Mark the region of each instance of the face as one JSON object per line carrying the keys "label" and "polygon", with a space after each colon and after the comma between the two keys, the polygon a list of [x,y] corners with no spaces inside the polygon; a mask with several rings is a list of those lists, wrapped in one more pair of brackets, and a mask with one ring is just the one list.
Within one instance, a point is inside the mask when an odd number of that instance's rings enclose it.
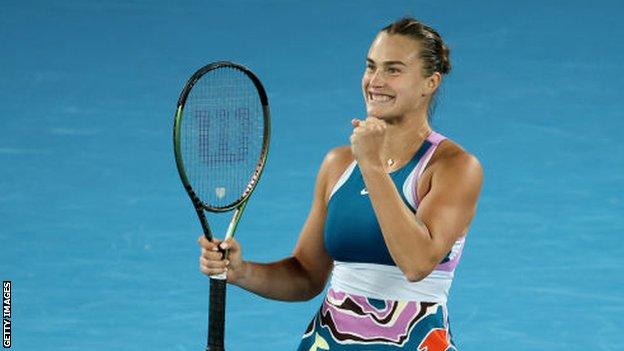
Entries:
{"label": "face", "polygon": [[426,110],[430,96],[435,91],[436,83],[430,78],[424,77],[422,73],[422,62],[419,58],[420,43],[404,35],[389,34],[382,32],[374,40],[369,50],[365,72],[362,79],[362,87],[368,115],[387,120],[408,115],[421,113]]}

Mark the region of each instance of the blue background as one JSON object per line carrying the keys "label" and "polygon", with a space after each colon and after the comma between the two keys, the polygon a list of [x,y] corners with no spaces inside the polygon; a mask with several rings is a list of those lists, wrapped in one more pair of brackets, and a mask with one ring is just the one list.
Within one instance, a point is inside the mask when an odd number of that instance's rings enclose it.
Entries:
{"label": "blue background", "polygon": [[[340,1],[74,1],[0,1],[0,278],[13,281],[13,350],[198,350],[204,348],[207,319],[207,280],[197,269],[199,224],[179,181],[173,159],[171,130],[176,100],[188,76],[205,63],[226,58],[246,64],[260,76],[269,94],[273,119],[273,137],[267,169],[237,232],[247,260],[270,261],[289,255],[308,211],[315,174],[326,150],[348,142],[351,117],[363,117],[364,109],[359,86],[367,49],[377,30],[401,16],[411,14],[439,30],[450,47],[453,70],[444,82],[433,126],[479,157],[487,174],[481,199],[448,302],[454,336],[461,350],[621,350],[624,303],[623,247],[617,243],[624,227],[624,179],[622,93],[624,46],[623,3],[616,1]],[[293,350],[321,300],[292,303],[269,301],[232,287],[228,296],[226,344],[229,350]]]}

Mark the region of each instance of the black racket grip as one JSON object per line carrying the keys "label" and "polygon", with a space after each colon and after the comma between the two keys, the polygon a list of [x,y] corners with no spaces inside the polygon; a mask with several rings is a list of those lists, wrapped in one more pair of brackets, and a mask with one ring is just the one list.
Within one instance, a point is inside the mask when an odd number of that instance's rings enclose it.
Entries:
{"label": "black racket grip", "polygon": [[208,341],[206,351],[224,351],[225,312],[226,290],[226,279],[212,279],[211,277],[210,282],[209,320]]}

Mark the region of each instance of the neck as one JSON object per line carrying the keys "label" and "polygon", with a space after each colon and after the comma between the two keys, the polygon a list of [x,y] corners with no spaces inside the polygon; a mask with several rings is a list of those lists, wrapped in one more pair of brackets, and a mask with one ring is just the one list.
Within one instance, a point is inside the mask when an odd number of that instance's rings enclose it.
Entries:
{"label": "neck", "polygon": [[432,131],[425,114],[418,116],[407,116],[388,121],[385,140],[383,147],[382,156],[389,163],[389,169],[396,169],[407,163],[423,142]]}

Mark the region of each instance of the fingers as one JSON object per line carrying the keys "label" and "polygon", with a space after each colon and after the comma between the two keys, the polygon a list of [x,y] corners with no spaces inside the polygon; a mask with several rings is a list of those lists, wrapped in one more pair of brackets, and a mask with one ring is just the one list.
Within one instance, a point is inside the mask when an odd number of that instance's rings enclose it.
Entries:
{"label": "fingers", "polygon": [[236,252],[240,250],[240,246],[238,242],[236,240],[232,238],[228,238],[228,239],[218,244],[221,249],[226,250],[230,250],[231,253]]}
{"label": "fingers", "polygon": [[223,259],[223,255],[221,251],[220,252],[215,244],[212,249],[208,250],[208,249],[202,247],[201,253],[199,257],[199,265],[200,271],[209,276],[220,274],[226,272],[229,264],[229,260]]}
{"label": "fingers", "polygon": [[212,258],[208,258],[208,255],[201,254],[199,260],[200,271],[208,275],[213,275],[220,274],[226,272],[229,264],[229,260],[216,259]]}
{"label": "fingers", "polygon": [[198,243],[201,247],[206,249],[208,250],[212,250],[217,247],[218,244],[222,241],[215,238],[213,238],[211,242],[210,240],[209,242],[205,235],[200,235],[198,239]]}
{"label": "fingers", "polygon": [[209,250],[202,248],[200,256],[207,258],[205,259],[216,260],[222,260],[223,258],[223,253],[215,246],[213,249]]}
{"label": "fingers", "polygon": [[[239,243],[232,238],[223,241],[213,238],[213,241],[208,241],[203,235],[198,238],[198,242],[201,247],[201,251],[199,259],[200,272],[210,276],[221,274],[227,271],[230,264],[230,258],[236,262],[240,261],[241,251]],[[229,251],[228,259],[224,259],[224,249]]]}
{"label": "fingers", "polygon": [[232,253],[240,252],[240,245],[235,239],[231,238],[224,241],[218,240],[220,239],[213,238],[212,241],[208,241],[202,234],[198,239],[198,243],[203,250],[219,253],[223,250],[228,250]]}
{"label": "fingers", "polygon": [[369,126],[375,128],[375,129],[384,128],[386,127],[386,122],[376,117],[368,116],[363,123],[365,126]]}
{"label": "fingers", "polygon": [[374,134],[383,133],[387,127],[384,121],[373,117],[369,117],[364,121],[353,119],[352,124],[354,128],[353,130],[353,134],[363,134],[376,133]]}
{"label": "fingers", "polygon": [[380,126],[385,127],[387,123],[383,120],[373,116],[367,116],[365,120],[361,120],[354,117],[351,121],[352,126],[355,128],[361,127]]}

